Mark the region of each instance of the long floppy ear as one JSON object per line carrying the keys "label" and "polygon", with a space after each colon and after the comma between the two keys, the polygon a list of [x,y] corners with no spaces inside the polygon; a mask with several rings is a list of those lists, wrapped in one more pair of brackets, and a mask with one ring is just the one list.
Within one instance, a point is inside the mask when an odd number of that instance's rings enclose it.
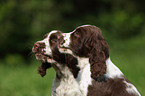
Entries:
{"label": "long floppy ear", "polygon": [[106,60],[109,56],[108,44],[107,43],[102,36],[98,36],[99,37],[95,38],[97,36],[91,38],[92,39],[90,44],[92,45],[89,45],[93,47],[92,48],[89,55],[89,61],[91,65],[90,64],[91,70],[91,76],[94,80],[101,81],[102,81],[101,79],[105,80],[104,79],[104,75],[106,72],[106,62],[105,62]]}
{"label": "long floppy ear", "polygon": [[46,75],[46,70],[51,67],[51,64],[49,63],[41,63],[41,64],[38,68],[38,72],[42,77]]}

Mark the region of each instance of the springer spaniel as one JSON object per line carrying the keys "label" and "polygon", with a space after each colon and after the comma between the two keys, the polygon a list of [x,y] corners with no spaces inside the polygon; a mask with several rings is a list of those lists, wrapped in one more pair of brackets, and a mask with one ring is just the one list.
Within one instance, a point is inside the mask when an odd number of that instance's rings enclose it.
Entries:
{"label": "springer spaniel", "polygon": [[59,31],[53,31],[46,35],[44,40],[36,42],[32,50],[36,55],[36,59],[40,60],[43,62],[39,68],[39,72],[43,77],[46,73],[46,69],[52,66],[56,71],[56,76],[53,83],[52,88],[52,96],[141,96],[140,94],[135,87],[135,86],[130,83],[123,74],[111,61],[109,55],[109,51],[107,42],[104,39],[102,35],[101,31],[98,27],[90,25],[85,25],[83,26],[77,27],[73,32],[67,33],[62,33]]}
{"label": "springer spaniel", "polygon": [[[83,80],[88,78],[80,78],[84,76],[90,78],[88,82],[86,82],[87,88],[86,87],[87,91],[86,92],[87,96],[141,96],[137,90],[134,85],[131,84],[119,69],[119,68],[114,65],[111,61],[109,56],[109,52],[108,45],[106,41],[103,37],[101,31],[98,27],[89,25],[86,25],[78,27],[72,32],[68,33],[62,33],[64,41],[60,45],[61,48],[59,48],[62,54],[63,53],[67,53],[72,55],[78,59],[78,65],[80,69],[80,71],[78,75],[78,79],[79,78]],[[81,74],[85,71],[88,71],[87,74]],[[84,88],[80,86],[82,90]],[[87,69],[87,70],[84,69],[88,68]],[[65,47],[65,51],[64,49]]]}

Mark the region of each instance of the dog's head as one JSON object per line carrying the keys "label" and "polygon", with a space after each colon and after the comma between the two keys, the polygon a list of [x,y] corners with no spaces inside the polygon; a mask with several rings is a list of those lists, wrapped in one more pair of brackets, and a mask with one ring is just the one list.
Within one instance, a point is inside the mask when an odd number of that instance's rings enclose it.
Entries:
{"label": "dog's head", "polygon": [[[85,25],[78,27],[73,31],[69,33],[62,33],[64,42],[60,44],[60,51],[63,53],[67,53],[71,54],[76,57],[79,58],[89,58],[89,62],[91,67],[91,77],[94,79],[98,79],[98,77],[103,76],[106,72],[106,65],[105,63],[106,61],[109,57],[109,50],[107,42],[104,39],[101,31],[98,27],[90,25]],[[68,50],[64,50],[61,48],[64,48]]]}
{"label": "dog's head", "polygon": [[32,52],[35,53],[36,59],[41,61],[44,62],[54,63],[55,62],[52,58],[52,50],[50,49],[52,49],[58,45],[58,41],[56,40],[60,39],[61,33],[61,31],[55,30],[56,31],[51,31],[48,35],[48,33],[44,35],[43,39],[44,37],[44,39],[40,41],[37,41],[34,45],[32,49]]}
{"label": "dog's head", "polygon": [[52,64],[57,62],[54,60],[53,61],[51,48],[56,46],[57,44],[57,42],[56,42],[60,35],[58,35],[62,32],[61,31],[55,30],[53,31],[52,31],[49,33],[48,33],[43,36],[43,40],[39,41],[36,42],[33,46],[32,51],[35,55],[36,59],[42,62],[42,63],[38,69],[38,72],[42,77],[45,76],[46,72],[46,69],[51,67]]}

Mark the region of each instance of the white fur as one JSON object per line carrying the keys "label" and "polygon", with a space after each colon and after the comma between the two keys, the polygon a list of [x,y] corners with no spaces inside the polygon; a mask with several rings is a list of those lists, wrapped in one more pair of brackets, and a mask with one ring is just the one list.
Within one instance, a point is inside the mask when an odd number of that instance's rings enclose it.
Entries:
{"label": "white fur", "polygon": [[60,79],[56,77],[55,78],[53,82],[52,89],[52,93],[51,93],[52,95],[50,96],[84,96],[83,93],[82,93],[79,85],[75,78],[74,78],[72,73],[69,71],[68,67],[64,67],[59,64],[57,64],[57,66],[61,73],[61,77]]}
{"label": "white fur", "polygon": [[127,86],[126,90],[130,93],[133,93],[137,95],[137,96],[141,96],[140,93],[139,93],[134,85],[125,81],[124,82]]}
{"label": "white fur", "polygon": [[109,57],[106,61],[107,69],[107,71],[105,75],[109,78],[114,78],[123,76],[123,74],[118,67],[114,65],[110,59]]}
{"label": "white fur", "polygon": [[70,37],[71,33],[62,33],[62,34],[64,38],[62,38],[66,41],[63,43],[63,46],[60,45],[62,47],[66,46],[64,47],[69,47],[70,41]]}
{"label": "white fur", "polygon": [[70,49],[60,48],[59,47],[59,51],[62,53],[67,53],[72,55],[73,53]]}
{"label": "white fur", "polygon": [[80,69],[80,71],[78,75],[77,80],[79,83],[81,89],[84,95],[85,96],[87,96],[88,90],[88,86],[92,84],[91,74],[90,69],[89,58],[81,58],[77,57],[78,59],[78,66]]}
{"label": "white fur", "polygon": [[56,61],[52,59],[48,58],[47,61],[48,62],[52,64],[57,62]]}

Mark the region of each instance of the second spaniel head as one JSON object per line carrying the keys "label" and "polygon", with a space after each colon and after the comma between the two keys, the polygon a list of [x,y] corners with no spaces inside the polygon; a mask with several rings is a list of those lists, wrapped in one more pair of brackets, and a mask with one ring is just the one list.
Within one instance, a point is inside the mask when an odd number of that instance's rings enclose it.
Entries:
{"label": "second spaniel head", "polygon": [[[78,27],[72,32],[68,33],[62,33],[64,41],[63,42],[60,46],[61,48],[70,49],[69,53],[75,55],[73,56],[81,57],[79,58],[84,57],[89,58],[90,65],[91,69],[91,77],[95,79],[96,79],[100,76],[104,76],[102,75],[106,73],[106,66],[105,62],[109,57],[109,51],[107,42],[104,39],[100,29],[98,27],[90,25],[85,25]],[[66,52],[65,50],[61,50],[61,51]]]}
{"label": "second spaniel head", "polygon": [[60,33],[61,35],[61,31],[55,30],[53,31],[51,31],[48,35],[48,32],[45,36],[44,34],[43,40],[39,41],[37,41],[34,45],[32,49],[32,51],[35,55],[37,60],[41,61],[42,63],[38,69],[38,72],[42,77],[45,76],[46,72],[46,69],[50,68],[53,63],[57,63],[56,62],[53,58],[52,53],[51,47],[52,48],[57,45],[57,42],[56,42],[59,38],[60,40],[59,35]]}
{"label": "second spaniel head", "polygon": [[77,59],[72,56],[73,55],[61,53],[59,51],[59,43],[63,41],[62,38],[62,32],[57,30],[54,31],[49,32],[51,33],[45,35],[43,40],[39,41],[37,41],[34,45],[32,49],[33,53],[35,53],[36,59],[41,61],[42,63],[38,69],[38,71],[41,76],[45,76],[46,72],[46,69],[51,67],[52,66],[55,70],[57,74],[57,76],[61,77],[65,75],[66,73],[64,72],[64,68],[68,68],[68,72],[69,72],[76,78],[78,74],[79,70],[79,68],[77,66]]}

